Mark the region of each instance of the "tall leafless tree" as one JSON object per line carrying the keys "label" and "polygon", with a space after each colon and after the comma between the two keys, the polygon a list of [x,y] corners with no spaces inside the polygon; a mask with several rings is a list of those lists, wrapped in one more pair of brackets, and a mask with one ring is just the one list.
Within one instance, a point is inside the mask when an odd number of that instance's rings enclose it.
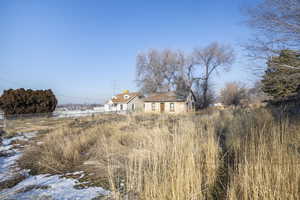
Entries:
{"label": "tall leafless tree", "polygon": [[142,92],[148,94],[154,92],[160,92],[174,90],[175,88],[175,83],[176,77],[180,74],[182,66],[184,65],[185,61],[183,54],[180,52],[174,52],[170,50],[165,50],[161,52],[156,50],[151,50],[145,54],[140,54],[137,56],[136,73],[137,71],[136,77],[138,86]]}
{"label": "tall leafless tree", "polygon": [[189,55],[190,56],[186,56],[181,52],[179,56],[180,56],[180,60],[182,61],[180,65],[178,73],[176,75],[174,85],[175,83],[175,88],[178,95],[182,96],[186,96],[188,93],[192,88],[194,80],[195,72],[195,66],[193,61],[193,57]]}
{"label": "tall leafless tree", "polygon": [[234,57],[234,52],[231,46],[223,45],[220,44],[216,42],[213,43],[203,48],[199,48],[194,50],[193,57],[194,57],[193,61],[195,66],[199,66],[200,68],[201,73],[199,77],[194,78],[195,80],[203,82],[199,85],[201,85],[202,91],[201,99],[202,98],[200,107],[204,108],[208,106],[209,106],[209,98],[208,100],[209,92],[209,83],[214,73],[218,71],[219,70],[229,70],[230,67],[234,60],[235,56]]}
{"label": "tall leafless tree", "polygon": [[269,57],[274,55],[278,55],[282,49],[289,49],[300,50],[300,0],[264,0],[256,6],[246,9],[246,13],[248,17],[247,23],[254,31],[254,37],[245,46],[248,51],[250,56],[256,59],[269,59]]}

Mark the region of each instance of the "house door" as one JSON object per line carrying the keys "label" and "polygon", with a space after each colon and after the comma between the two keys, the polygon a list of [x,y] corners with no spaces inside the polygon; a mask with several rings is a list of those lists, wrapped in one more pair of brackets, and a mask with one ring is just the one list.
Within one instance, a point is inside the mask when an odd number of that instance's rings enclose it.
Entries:
{"label": "house door", "polygon": [[160,103],[160,111],[162,114],[165,110],[165,104],[164,103]]}

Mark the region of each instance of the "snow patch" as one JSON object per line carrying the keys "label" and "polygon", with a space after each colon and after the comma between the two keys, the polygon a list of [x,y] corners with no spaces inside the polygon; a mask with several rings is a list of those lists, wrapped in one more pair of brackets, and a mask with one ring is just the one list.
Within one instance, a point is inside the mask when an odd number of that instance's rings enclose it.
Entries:
{"label": "snow patch", "polygon": [[2,182],[11,178],[15,175],[16,171],[15,166],[16,162],[21,156],[22,155],[20,151],[20,150],[16,148],[21,146],[20,145],[12,144],[12,142],[19,140],[23,141],[27,141],[32,138],[36,136],[37,132],[33,132],[23,133],[19,133],[15,136],[10,138],[5,138],[2,140],[2,144],[0,147],[0,151],[1,155],[7,155],[5,156],[1,156],[0,159],[0,182]]}
{"label": "snow patch", "polygon": [[104,112],[104,108],[100,109],[94,110],[78,110],[62,111],[56,111],[53,113],[54,117],[61,118],[79,117],[83,117],[90,116],[94,114],[103,114]]}
{"label": "snow patch", "polygon": [[0,192],[0,199],[34,199],[40,199],[63,200],[69,200],[67,199],[74,200],[90,200],[94,198],[99,196],[108,195],[110,192],[100,187],[90,187],[83,189],[77,189],[73,187],[76,186],[77,179],[65,178],[58,175],[54,175],[42,174],[43,175],[32,176],[24,180],[18,184],[14,188],[6,189]]}
{"label": "snow patch", "polygon": [[12,143],[15,141],[28,141],[32,138],[35,137],[38,132],[37,131],[33,131],[33,132],[22,133],[18,133],[16,136],[9,138],[4,138],[2,141],[2,145],[0,142],[0,153],[7,153],[16,146],[18,146],[17,144],[13,145]]}
{"label": "snow patch", "polygon": [[12,169],[15,165],[16,161],[20,158],[21,154],[20,152],[16,151],[16,153],[12,156],[4,157],[0,157],[0,182],[2,182],[9,179],[13,177],[15,173]]}

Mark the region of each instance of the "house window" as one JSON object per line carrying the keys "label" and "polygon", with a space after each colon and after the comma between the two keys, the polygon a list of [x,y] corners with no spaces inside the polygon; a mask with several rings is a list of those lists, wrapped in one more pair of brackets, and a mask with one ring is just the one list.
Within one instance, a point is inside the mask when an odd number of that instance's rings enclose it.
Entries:
{"label": "house window", "polygon": [[132,104],[132,110],[135,110],[135,104]]}
{"label": "house window", "polygon": [[123,110],[123,106],[124,105],[120,104],[120,110]]}
{"label": "house window", "polygon": [[153,111],[155,111],[155,103],[153,103],[151,104],[152,110]]}
{"label": "house window", "polygon": [[170,112],[174,112],[175,110],[174,103],[170,103]]}
{"label": "house window", "polygon": [[124,95],[124,99],[129,99],[130,96],[128,95]]}

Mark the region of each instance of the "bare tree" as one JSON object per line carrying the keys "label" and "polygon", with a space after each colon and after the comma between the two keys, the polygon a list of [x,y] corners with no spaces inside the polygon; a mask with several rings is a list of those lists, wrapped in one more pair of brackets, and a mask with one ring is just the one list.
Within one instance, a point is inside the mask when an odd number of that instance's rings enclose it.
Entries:
{"label": "bare tree", "polygon": [[179,52],[174,52],[170,50],[164,50],[162,53],[161,60],[162,58],[162,64],[164,67],[164,72],[163,70],[164,77],[167,87],[168,91],[173,90],[175,89],[174,84],[175,81],[180,74],[179,74],[181,70],[184,65],[185,60],[184,59],[183,53],[178,51]]}
{"label": "bare tree", "polygon": [[209,104],[208,97],[209,86],[209,82],[214,73],[218,71],[219,70],[229,70],[232,63],[233,63],[234,59],[234,52],[232,48],[230,46],[222,45],[218,43],[214,42],[206,47],[202,48],[195,49],[193,55],[194,59],[193,60],[194,65],[200,67],[201,73],[198,77],[193,79],[202,82],[201,84],[202,92],[202,98],[200,107],[205,108],[210,105]]}
{"label": "bare tree", "polygon": [[175,80],[175,86],[177,94],[181,96],[186,96],[192,88],[194,80],[195,72],[195,67],[193,61],[193,57],[191,56],[185,56],[182,52],[178,55],[180,56],[181,63],[178,69],[179,70],[176,75]]}
{"label": "bare tree", "polygon": [[245,46],[247,51],[249,52],[249,56],[258,59],[269,59],[270,56],[277,55],[284,49],[293,49],[299,50],[300,46],[300,0],[264,0],[255,7],[247,8],[246,12],[248,17],[247,24],[255,31],[254,36]]}
{"label": "bare tree", "polygon": [[163,66],[161,58],[160,52],[159,52],[155,50],[151,50],[146,54],[138,54],[137,59],[137,76],[137,81],[138,85],[141,89],[142,92],[148,93],[160,91],[164,89],[165,66]]}
{"label": "bare tree", "polygon": [[185,58],[182,52],[175,52],[167,49],[163,51],[151,50],[145,54],[139,54],[137,57],[137,66],[136,64],[137,72],[136,77],[137,79],[137,83],[140,88],[142,92],[148,94],[154,92],[161,92],[166,91],[175,90],[178,83],[182,84],[184,79],[183,74],[185,62]]}
{"label": "bare tree", "polygon": [[[193,87],[194,89],[194,94],[196,95],[197,103],[197,108],[203,109],[210,105],[214,103],[216,99],[216,96],[213,88],[213,84],[209,81],[206,85],[204,81],[199,81],[199,79],[195,78],[194,81],[195,82]],[[206,97],[204,99],[204,90],[206,90],[206,94],[205,92]]]}

